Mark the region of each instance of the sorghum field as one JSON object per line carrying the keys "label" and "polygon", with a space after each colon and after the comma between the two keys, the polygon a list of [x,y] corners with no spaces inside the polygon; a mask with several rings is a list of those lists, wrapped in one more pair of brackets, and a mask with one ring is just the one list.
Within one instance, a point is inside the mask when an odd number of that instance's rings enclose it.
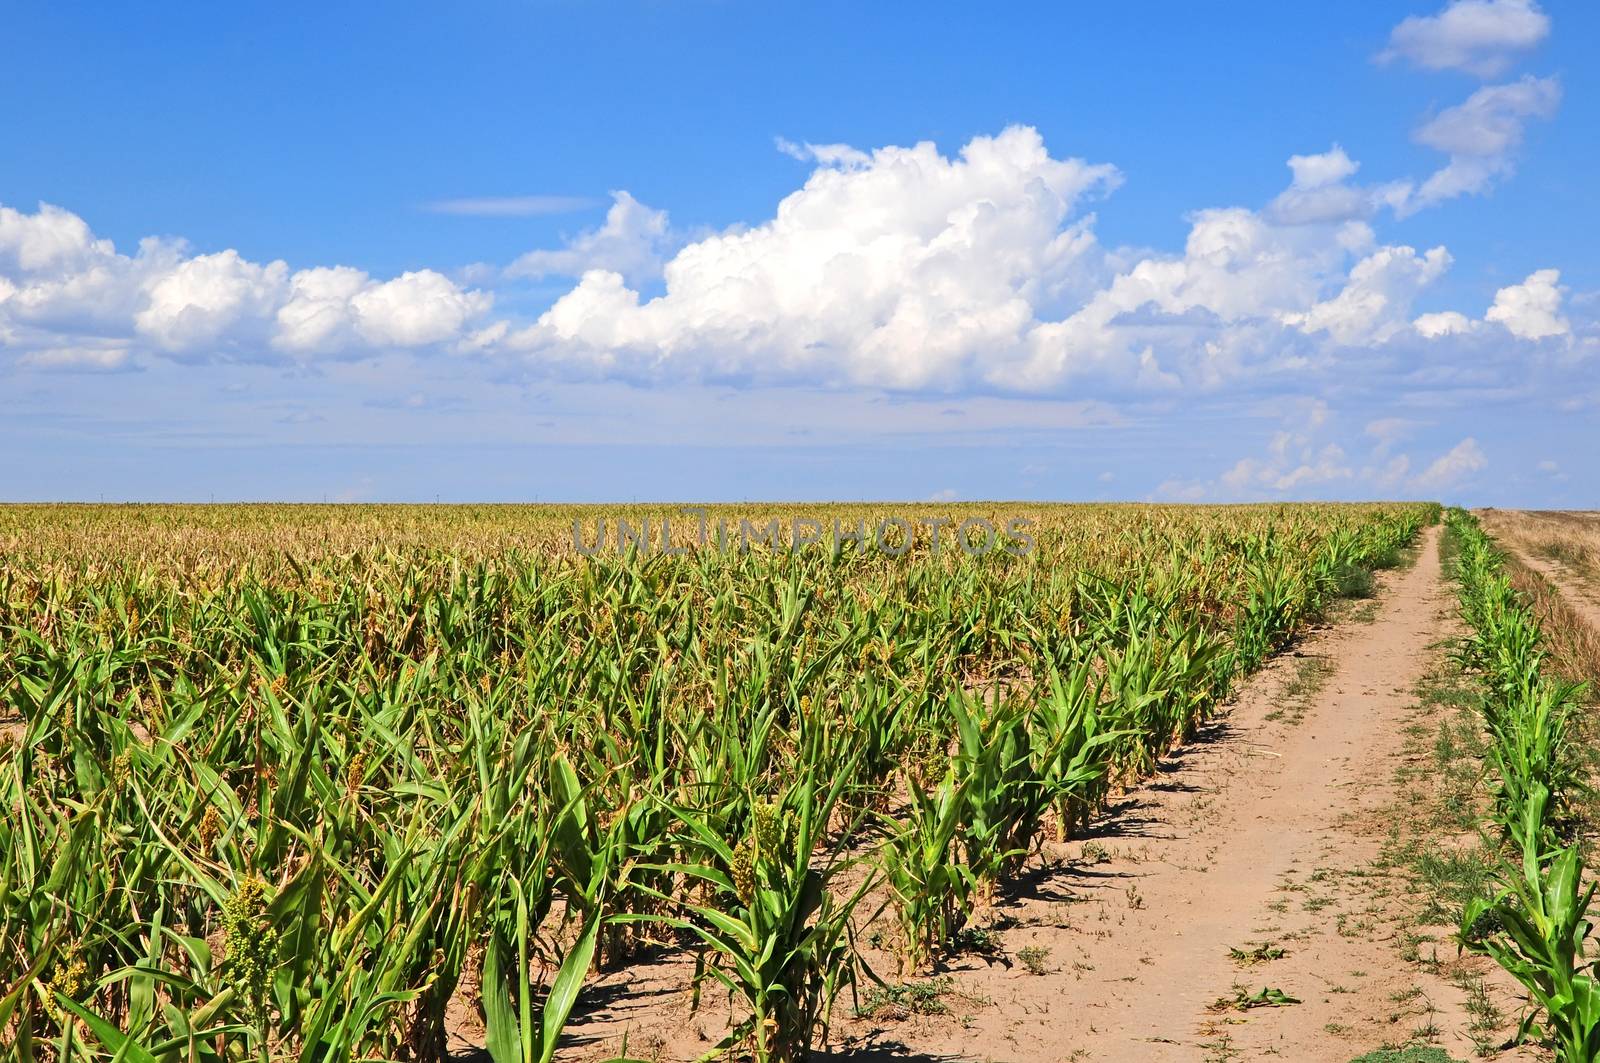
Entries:
{"label": "sorghum field", "polygon": [[[662,953],[692,956],[703,996],[733,1002],[719,1050],[760,1060],[795,1060],[824,1043],[842,992],[933,972],[975,915],[992,908],[1039,845],[1089,829],[1108,797],[1147,775],[1277,649],[1342,596],[1360,596],[1440,512],[1434,505],[1313,505],[1247,507],[1071,506],[815,507],[822,518],[875,523],[889,515],[1029,522],[1032,550],[934,551],[927,531],[899,556],[853,544],[580,553],[601,520],[672,521],[680,546],[694,527],[674,510],[531,507],[0,507],[0,1052],[19,1060],[440,1060],[454,1028],[468,1029],[496,1063],[554,1058],[585,981]],[[1504,750],[1496,814],[1527,856],[1536,893],[1550,797],[1570,787],[1513,726],[1571,692],[1521,681],[1496,639],[1510,596],[1475,525],[1465,540],[1468,608],[1484,628],[1470,652],[1514,707],[1492,718]],[[1511,926],[1538,900],[1471,909]],[[777,508],[712,509],[710,517],[765,522]],[[861,964],[867,924],[891,963]],[[1541,798],[1513,759],[1545,775]]]}

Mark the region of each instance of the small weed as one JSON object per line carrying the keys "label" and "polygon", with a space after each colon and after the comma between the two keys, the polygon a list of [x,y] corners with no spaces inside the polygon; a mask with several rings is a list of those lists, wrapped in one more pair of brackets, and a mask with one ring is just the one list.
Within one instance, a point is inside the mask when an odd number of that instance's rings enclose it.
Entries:
{"label": "small weed", "polygon": [[953,978],[943,977],[924,981],[872,987],[865,996],[857,1012],[861,1017],[899,1021],[914,1015],[947,1015],[952,1011],[941,998],[953,988]]}
{"label": "small weed", "polygon": [[970,926],[961,929],[954,937],[951,944],[952,951],[959,954],[975,955],[991,962],[1004,959],[1005,953],[1003,943],[994,929],[984,927]]}
{"label": "small weed", "polygon": [[1474,1043],[1475,1051],[1480,1057],[1494,1055],[1499,1039],[1496,1035],[1505,1022],[1505,1017],[1488,995],[1483,977],[1469,971],[1461,971],[1453,981],[1455,985],[1467,993],[1465,1007],[1471,1019],[1467,1032]]}
{"label": "small weed", "polygon": [[1018,950],[1016,954],[1018,960],[1028,973],[1041,976],[1049,973],[1051,969],[1046,965],[1050,952],[1049,948],[1040,946],[1027,946]]}
{"label": "small weed", "polygon": [[1261,1007],[1279,1007],[1300,1004],[1300,1000],[1275,987],[1264,987],[1252,993],[1248,992],[1243,985],[1236,985],[1232,997],[1220,997],[1209,1006],[1211,1011],[1240,1010],[1248,1010]]}
{"label": "small weed", "polygon": [[1385,1048],[1365,1054],[1350,1061],[1350,1063],[1460,1063],[1441,1049],[1434,1047],[1410,1047],[1402,1049]]}
{"label": "small weed", "polygon": [[1336,593],[1341,597],[1349,599],[1370,599],[1375,596],[1377,587],[1375,577],[1371,571],[1358,566],[1348,565],[1335,574],[1336,586]]}
{"label": "small weed", "polygon": [[1287,954],[1287,950],[1275,944],[1269,943],[1263,943],[1250,948],[1241,949],[1236,947],[1229,947],[1229,957],[1236,963],[1247,966],[1284,958]]}

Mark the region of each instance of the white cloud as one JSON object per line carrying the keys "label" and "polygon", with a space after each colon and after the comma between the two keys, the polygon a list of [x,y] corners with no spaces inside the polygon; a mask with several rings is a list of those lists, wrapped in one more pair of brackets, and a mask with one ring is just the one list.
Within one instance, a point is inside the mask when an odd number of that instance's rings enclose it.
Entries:
{"label": "white cloud", "polygon": [[1171,392],[1329,365],[1341,349],[1365,349],[1454,328],[1465,315],[1412,318],[1414,301],[1451,265],[1447,250],[1381,244],[1366,218],[1410,194],[1409,187],[1350,185],[1360,166],[1341,148],[1290,158],[1291,186],[1265,209],[1215,208],[1195,212],[1182,253],[1114,251],[1099,246],[1082,200],[1117,183],[1113,168],[1050,156],[1036,130],[1015,126],[994,137],[979,137],[949,158],[931,144],[862,151],[839,145],[779,145],[817,166],[802,188],[781,201],[772,220],[689,242],[661,267],[662,293],[651,298],[617,269],[591,268],[530,327],[511,329],[503,346],[548,369],[642,380],[689,378],[948,390],[976,387],[1050,394],[1092,380],[1113,390]]}
{"label": "white cloud", "polygon": [[1496,178],[1510,173],[1514,167],[1513,155],[1522,143],[1526,122],[1533,118],[1549,118],[1557,111],[1562,95],[1558,79],[1525,77],[1517,82],[1477,89],[1465,102],[1441,112],[1414,132],[1415,142],[1450,155],[1447,164],[1397,201],[1397,213],[1402,217],[1455,197],[1485,192]]}
{"label": "white cloud", "polygon": [[523,195],[525,196],[474,197],[437,200],[423,205],[422,209],[432,213],[467,216],[496,217],[523,217],[569,213],[592,208],[600,202],[592,198],[554,195]]}
{"label": "white cloud", "polygon": [[283,262],[255,263],[232,250],[196,255],[180,242],[147,238],[133,257],[118,253],[111,241],[96,238],[81,217],[45,204],[33,215],[0,206],[0,347],[18,351],[18,363],[37,368],[116,368],[140,349],[192,360],[271,357],[275,350],[298,356],[334,356],[395,347],[470,346],[476,335],[471,326],[491,308],[489,294],[466,289],[428,269],[383,282],[349,267],[322,267],[294,272]]}
{"label": "white cloud", "polygon": [[[1361,434],[1372,441],[1366,458],[1356,460],[1336,438],[1340,420],[1321,399],[1291,399],[1276,404],[1283,412],[1283,427],[1270,436],[1264,453],[1242,457],[1214,479],[1168,480],[1157,488],[1157,497],[1194,500],[1240,501],[1332,496],[1365,497],[1408,495],[1421,497],[1461,486],[1488,465],[1476,439],[1466,438],[1428,464],[1421,473],[1411,473],[1416,464],[1411,454],[1396,451],[1420,426],[1415,420],[1390,416],[1368,420]],[[1353,448],[1360,437],[1347,443]]]}
{"label": "white cloud", "polygon": [[79,371],[112,371],[128,367],[130,351],[125,344],[109,343],[96,344],[88,343],[80,346],[47,348],[30,351],[19,360],[22,365],[37,369]]}
{"label": "white cloud", "polygon": [[505,270],[507,277],[538,279],[552,275],[577,277],[594,270],[614,272],[631,280],[652,278],[658,274],[669,234],[667,213],[644,206],[625,191],[613,192],[613,202],[601,227],[579,234],[560,250],[538,250],[522,255]]}
{"label": "white cloud", "polygon": [[691,242],[664,266],[665,295],[644,302],[615,270],[593,270],[515,341],[535,356],[633,372],[811,377],[904,387],[932,386],[961,380],[979,355],[1016,358],[1035,322],[1034,308],[1052,298],[1095,244],[1086,221],[1067,222],[1080,198],[1117,180],[1114,168],[1051,158],[1036,131],[1016,126],[995,137],[975,137],[956,158],[945,158],[931,143],[864,153],[812,148],[819,164],[803,188],[782,200],[772,221]]}
{"label": "white cloud", "polygon": [[1390,184],[1373,187],[1362,187],[1347,183],[1360,166],[1336,143],[1329,151],[1321,154],[1291,156],[1288,161],[1293,176],[1290,187],[1276,197],[1264,212],[1273,222],[1289,225],[1327,223],[1367,218],[1397,195],[1398,186]]}
{"label": "white cloud", "polygon": [[112,253],[111,241],[95,239],[87,224],[75,214],[49,204],[40,204],[38,211],[31,215],[0,205],[0,273],[56,276],[84,269],[87,265]]}
{"label": "white cloud", "polygon": [[[1411,302],[1450,263],[1446,251],[1379,246],[1369,225],[1348,215],[1370,214],[1387,189],[1356,190],[1361,208],[1300,211],[1286,222],[1283,209],[1216,208],[1195,213],[1184,251],[1179,255],[1109,253],[1099,246],[1080,202],[1119,180],[1113,168],[1049,156],[1036,130],[1016,126],[995,137],[977,137],[953,158],[929,144],[864,152],[835,145],[785,148],[818,164],[803,188],[782,201],[773,220],[689,243],[663,266],[664,294],[647,299],[616,270],[591,269],[531,327],[513,332],[507,344],[541,363],[650,380],[668,376],[816,381],[914,389],[977,386],[1048,392],[1090,375],[1129,388],[1167,390],[1186,384],[1215,385],[1261,368],[1302,369],[1322,345],[1379,344],[1408,328]],[[1358,165],[1337,145],[1327,153],[1292,158],[1293,194],[1326,193],[1343,187]]]}
{"label": "white cloud", "polygon": [[386,282],[373,281],[365,272],[347,267],[301,270],[290,278],[290,297],[277,309],[275,346],[297,354],[346,349],[364,344],[379,348],[417,348],[458,340],[470,344],[466,326],[488,311],[493,302],[487,293],[464,290],[432,270],[411,271]]}
{"label": "white cloud", "polygon": [[1319,188],[1338,183],[1355,174],[1359,168],[1359,164],[1351,159],[1341,146],[1335,144],[1327,153],[1291,156],[1287,163],[1293,175],[1292,183],[1294,188],[1305,189]]}
{"label": "white cloud", "polygon": [[1533,0],[1455,0],[1436,15],[1408,17],[1392,30],[1388,49],[1378,57],[1384,62],[1400,57],[1428,70],[1458,69],[1485,78],[1501,75],[1515,59],[1539,45],[1549,33],[1550,20]]}
{"label": "white cloud", "polygon": [[279,260],[262,266],[245,260],[233,250],[188,259],[153,280],[146,289],[146,304],[134,317],[136,331],[167,351],[186,351],[214,344],[241,326],[258,326],[273,313],[288,291],[288,266]]}
{"label": "white cloud", "polygon": [[1279,496],[1301,489],[1351,480],[1355,475],[1343,448],[1336,443],[1320,441],[1318,437],[1329,419],[1329,409],[1320,399],[1298,404],[1289,426],[1272,435],[1265,458],[1247,457],[1239,460],[1219,477],[1220,484],[1227,496],[1246,497],[1260,494]]}
{"label": "white cloud", "polygon": [[1543,269],[1530,274],[1521,284],[1504,287],[1496,292],[1494,302],[1484,315],[1487,321],[1500,323],[1513,335],[1521,339],[1534,340],[1570,334],[1570,323],[1560,313],[1563,290],[1559,285],[1560,271],[1553,269]]}
{"label": "white cloud", "polygon": [[1280,433],[1272,443],[1273,456],[1266,460],[1250,458],[1242,459],[1220,477],[1222,485],[1237,496],[1258,490],[1274,495],[1287,493],[1301,488],[1350,480],[1356,474],[1347,462],[1345,452],[1336,444],[1327,444],[1316,450],[1303,449],[1297,464],[1285,460],[1285,455],[1279,453],[1295,440],[1286,433]]}
{"label": "white cloud", "polygon": [[1474,438],[1468,437],[1431,463],[1413,482],[1419,488],[1430,491],[1442,491],[1461,486],[1489,464],[1482,450]]}
{"label": "white cloud", "polygon": [[142,242],[136,257],[117,255],[111,241],[96,238],[82,218],[60,208],[43,203],[33,215],[0,206],[0,337],[15,333],[6,323],[42,333],[40,347],[69,347],[75,345],[74,334],[130,333],[133,316],[148,304],[147,288],[182,261],[183,245],[152,238]]}
{"label": "white cloud", "polygon": [[[1084,365],[1119,363],[1125,375],[1144,385],[1185,383],[1209,386],[1252,372],[1302,369],[1316,351],[1299,342],[1294,332],[1325,334],[1333,344],[1378,343],[1394,333],[1414,293],[1448,266],[1448,254],[1440,247],[1419,258],[1411,248],[1372,247],[1372,231],[1363,223],[1281,226],[1260,214],[1234,207],[1197,213],[1182,258],[1147,257],[1120,274],[1063,322],[1042,324],[1033,331],[1035,356],[1019,379],[1037,386],[1067,377]],[[1352,252],[1368,252],[1352,271],[1347,265]]]}
{"label": "white cloud", "polygon": [[1417,130],[1415,137],[1418,143],[1452,155],[1473,156],[1495,156],[1504,154],[1520,145],[1525,121],[1529,117],[1549,118],[1561,100],[1560,84],[1556,79],[1526,77],[1517,82],[1480,88],[1461,104],[1445,110]]}
{"label": "white cloud", "polygon": [[1413,326],[1418,333],[1426,338],[1433,339],[1468,332],[1473,326],[1473,322],[1464,314],[1454,311],[1421,314],[1413,321]]}
{"label": "white cloud", "polygon": [[774,142],[780,152],[798,161],[819,163],[825,166],[858,167],[870,165],[872,159],[870,154],[845,144],[827,144],[797,143],[779,136]]}
{"label": "white cloud", "polygon": [[1387,340],[1406,326],[1411,304],[1417,294],[1441,275],[1449,266],[1451,259],[1444,247],[1433,248],[1420,257],[1410,247],[1383,247],[1363,259],[1352,268],[1344,288],[1333,298],[1318,303],[1303,313],[1286,315],[1285,320],[1309,332],[1326,331],[1338,344],[1363,345]]}
{"label": "white cloud", "polygon": [[[1393,186],[1353,186],[1360,165],[1341,148],[1290,157],[1290,188],[1262,210],[1217,206],[1192,213],[1184,246],[1175,252],[1101,247],[1087,202],[1120,182],[1115,167],[1051,155],[1037,131],[1019,126],[975,139],[949,156],[930,143],[863,151],[840,145],[789,147],[814,166],[802,187],[782,200],[769,220],[704,236],[678,247],[665,215],[618,191],[604,223],[560,248],[525,254],[494,279],[575,273],[579,279],[534,320],[491,317],[492,296],[427,269],[384,280],[341,265],[292,271],[284,262],[255,263],[230,250],[198,255],[178,241],[147,240],[129,257],[60,208],[0,212],[0,347],[13,354],[95,347],[89,340],[117,341],[133,355],[156,353],[183,359],[335,358],[397,348],[433,348],[525,361],[536,372],[649,381],[767,382],[908,390],[1176,396],[1199,389],[1288,386],[1356,359],[1390,367],[1429,350],[1422,340],[1474,330],[1466,315],[1447,309],[1414,317],[1413,304],[1450,266],[1448,251],[1382,243],[1373,227],[1379,206],[1393,201]],[[1524,340],[1566,329],[1554,278],[1535,277],[1500,296],[1490,316]],[[1516,141],[1493,121],[1463,121],[1438,143],[1461,150],[1498,150]],[[1499,105],[1482,104],[1473,114],[1500,114]],[[1479,141],[1460,130],[1489,128]]]}
{"label": "white cloud", "polygon": [[288,351],[309,353],[350,344],[355,339],[355,322],[351,300],[368,287],[371,278],[363,271],[349,267],[321,267],[299,271],[291,277],[288,300],[277,310],[275,344]]}
{"label": "white cloud", "polygon": [[493,302],[486,293],[463,291],[442,275],[430,270],[405,273],[389,281],[371,285],[351,298],[350,305],[355,315],[357,332],[373,346],[418,347],[444,343],[461,334],[469,322],[489,309]]}
{"label": "white cloud", "polygon": [[[1497,179],[1511,174],[1529,120],[1551,118],[1559,107],[1563,91],[1557,78],[1525,76],[1515,82],[1479,88],[1463,102],[1439,112],[1414,130],[1413,141],[1449,156],[1447,162],[1423,180],[1402,179],[1366,186],[1350,183],[1360,166],[1337,143],[1325,153],[1293,156],[1288,160],[1294,179],[1263,213],[1274,222],[1287,225],[1367,219],[1386,206],[1402,218],[1457,197],[1485,193]],[[1410,42],[1412,53],[1394,49],[1384,55],[1433,56],[1435,68],[1459,64],[1446,58],[1462,60],[1491,57],[1484,49],[1518,40],[1510,25],[1531,21],[1540,24],[1540,38],[1548,21],[1533,4],[1508,0],[1461,0],[1433,19],[1409,19],[1395,30],[1396,40]],[[1484,74],[1499,73],[1504,65],[1497,61],[1477,67]]]}

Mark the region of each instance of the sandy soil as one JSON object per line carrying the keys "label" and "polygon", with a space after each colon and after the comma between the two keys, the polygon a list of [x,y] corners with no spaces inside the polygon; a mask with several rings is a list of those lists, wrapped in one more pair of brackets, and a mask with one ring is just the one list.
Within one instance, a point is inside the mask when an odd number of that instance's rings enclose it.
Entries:
{"label": "sandy soil", "polygon": [[[1051,847],[999,912],[996,932],[1009,961],[962,957],[943,973],[952,980],[938,1001],[949,1014],[858,1017],[847,995],[835,1012],[833,1048],[838,1057],[855,1059],[1220,1061],[1265,1058],[1338,1063],[1385,1045],[1430,1039],[1459,1059],[1474,1058],[1464,993],[1445,976],[1461,969],[1444,927],[1438,930],[1440,968],[1402,959],[1405,948],[1417,949],[1403,875],[1379,860],[1396,796],[1395,772],[1407,756],[1404,730],[1422,712],[1412,692],[1443,652],[1437,643],[1453,630],[1453,604],[1439,572],[1439,528],[1429,529],[1414,566],[1385,577],[1377,600],[1339,624],[1317,630],[1251,680],[1236,702],[1196,741],[1169,758],[1156,777],[1122,798],[1092,837]],[[586,989],[563,1059],[599,1059],[620,1052],[663,1060],[697,1058],[721,1035],[729,1016],[722,996],[709,989],[698,1013],[689,1009],[689,960],[671,958],[604,977]],[[1466,961],[1490,976],[1489,995],[1509,1016],[1518,1015],[1520,999],[1486,963]],[[1227,1003],[1272,987],[1301,1002],[1292,1006],[1244,1008]],[[1045,950],[1041,974],[1026,972],[1017,955],[1025,947]],[[1259,949],[1270,959],[1241,960],[1229,951]]]}

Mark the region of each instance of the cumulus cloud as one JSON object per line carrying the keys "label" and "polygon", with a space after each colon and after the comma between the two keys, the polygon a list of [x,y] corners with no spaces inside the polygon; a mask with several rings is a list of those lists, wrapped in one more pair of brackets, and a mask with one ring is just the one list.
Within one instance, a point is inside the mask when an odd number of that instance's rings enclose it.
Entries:
{"label": "cumulus cloud", "polygon": [[134,317],[135,330],[168,351],[182,351],[215,344],[226,335],[244,327],[253,332],[264,331],[271,314],[282,300],[288,285],[288,266],[279,260],[262,266],[245,260],[231,249],[220,253],[196,256],[180,263],[145,285],[145,305]]}
{"label": "cumulus cloud", "polygon": [[[768,219],[689,240],[674,235],[665,214],[617,191],[604,223],[556,249],[529,252],[497,274],[496,283],[573,274],[577,281],[532,321],[491,317],[493,297],[428,269],[380,279],[352,267],[251,262],[232,250],[199,255],[178,241],[146,240],[133,255],[121,254],[73,213],[47,206],[31,214],[0,207],[0,346],[39,365],[108,340],[119,353],[76,356],[78,365],[153,354],[184,360],[336,357],[390,349],[439,349],[522,360],[536,372],[649,381],[715,380],[941,391],[1178,395],[1187,390],[1292,383],[1370,352],[1393,351],[1481,328],[1454,309],[1415,315],[1412,307],[1451,265],[1448,250],[1382,243],[1372,225],[1393,188],[1355,186],[1359,165],[1341,146],[1289,158],[1290,187],[1263,208],[1215,207],[1193,212],[1183,248],[1172,252],[1107,248],[1097,241],[1091,205],[1121,181],[1115,166],[1051,154],[1037,130],[1017,125],[946,154],[930,143],[862,150],[840,145],[788,146],[813,169]],[[1553,272],[1501,292],[1489,317],[1522,340],[1567,332]],[[1502,105],[1482,103],[1435,135],[1442,150],[1509,151],[1518,134],[1495,124]]]}
{"label": "cumulus cloud", "polygon": [[1365,216],[1370,210],[1370,200],[1360,190],[1345,183],[1359,166],[1336,144],[1329,152],[1318,155],[1293,155],[1288,162],[1294,176],[1290,187],[1278,196],[1268,208],[1274,219],[1289,224],[1338,220]]}
{"label": "cumulus cloud", "polygon": [[1298,190],[1321,188],[1340,183],[1357,172],[1359,164],[1350,158],[1341,146],[1335,144],[1327,153],[1291,156],[1287,163],[1293,175],[1292,186]]}
{"label": "cumulus cloud", "polygon": [[1514,336],[1522,339],[1535,340],[1571,334],[1570,324],[1560,311],[1564,289],[1559,286],[1560,272],[1554,269],[1544,269],[1532,273],[1520,284],[1503,287],[1496,292],[1494,302],[1484,316],[1487,321],[1500,323]]}
{"label": "cumulus cloud", "polygon": [[1326,223],[1369,218],[1381,207],[1397,205],[1409,194],[1409,187],[1403,182],[1392,182],[1366,188],[1348,182],[1360,166],[1337,143],[1326,153],[1290,156],[1288,163],[1293,175],[1290,186],[1272,201],[1265,213],[1274,222],[1288,225]]}
{"label": "cumulus cloud", "polygon": [[19,351],[19,363],[41,368],[118,368],[141,350],[187,360],[219,358],[260,359],[281,352],[295,356],[336,356],[374,350],[472,344],[474,323],[489,311],[492,301],[488,293],[464,289],[435,271],[419,270],[383,282],[349,267],[321,267],[293,272],[285,262],[254,263],[233,250],[196,255],[180,242],[147,238],[133,256],[118,253],[111,241],[95,237],[85,220],[59,207],[43,205],[32,214],[0,206],[0,346]]}
{"label": "cumulus cloud", "polygon": [[1521,283],[1500,288],[1480,322],[1454,310],[1421,314],[1411,324],[1415,332],[1426,339],[1433,340],[1479,333],[1487,323],[1500,325],[1518,339],[1536,341],[1572,335],[1571,322],[1560,312],[1566,290],[1559,284],[1560,272],[1553,268],[1533,272]]}
{"label": "cumulus cloud", "polygon": [[591,271],[607,271],[635,281],[654,277],[659,273],[669,234],[668,216],[665,211],[654,210],[640,203],[626,191],[613,192],[613,202],[601,227],[581,233],[560,249],[532,251],[519,257],[505,270],[507,277],[537,279],[553,275],[578,277]]}
{"label": "cumulus cloud", "polygon": [[1285,315],[1285,320],[1309,332],[1326,332],[1339,344],[1364,345],[1387,340],[1406,327],[1410,307],[1416,295],[1444,273],[1452,259],[1443,247],[1434,248],[1419,256],[1411,247],[1383,247],[1357,263],[1351,270],[1346,284],[1337,295],[1314,305],[1303,313]]}
{"label": "cumulus cloud", "polygon": [[110,241],[96,239],[85,222],[75,214],[50,204],[41,204],[39,210],[31,215],[0,205],[0,274],[58,275],[82,270],[113,252]]}
{"label": "cumulus cloud", "polygon": [[1502,74],[1516,59],[1538,46],[1549,34],[1550,20],[1533,0],[1455,0],[1435,15],[1407,17],[1392,30],[1388,47],[1379,57],[1380,61],[1404,59],[1428,70],[1461,70],[1487,79]]}
{"label": "cumulus cloud", "polygon": [[352,300],[364,291],[371,282],[365,271],[337,266],[312,268],[297,272],[290,280],[288,297],[276,312],[276,344],[286,351],[304,353],[349,345],[355,341],[355,316]]}
{"label": "cumulus cloud", "polygon": [[389,281],[370,284],[351,298],[350,304],[356,320],[358,333],[370,344],[377,347],[420,347],[445,343],[461,334],[469,322],[490,309],[493,300],[486,293],[463,291],[447,278],[431,270],[407,272]]}
{"label": "cumulus cloud", "polygon": [[131,334],[133,316],[148,305],[144,290],[182,262],[181,246],[157,239],[145,239],[134,257],[118,255],[110,240],[96,238],[85,221],[67,210],[44,203],[32,214],[0,206],[0,338],[38,332],[45,340],[40,346],[72,346],[74,335]]}
{"label": "cumulus cloud", "polygon": [[[1380,245],[1366,220],[1390,189],[1351,189],[1358,164],[1341,148],[1291,158],[1292,186],[1266,209],[1216,208],[1195,212],[1181,254],[1131,253],[1101,248],[1085,201],[1113,189],[1121,177],[1112,166],[1052,156],[1035,129],[1014,126],[993,137],[976,137],[952,157],[928,143],[863,151],[839,145],[784,146],[816,167],[801,189],[782,200],[772,220],[689,242],[661,266],[662,293],[649,299],[617,268],[591,268],[530,327],[512,330],[505,345],[539,364],[646,380],[670,376],[811,381],[913,389],[974,387],[1049,392],[1086,377],[1141,391],[1216,385],[1258,369],[1296,369],[1340,346],[1380,344],[1411,328],[1411,304],[1451,263],[1446,249]],[[522,263],[550,264],[551,258],[526,256]]]}
{"label": "cumulus cloud", "polygon": [[1517,82],[1477,89],[1465,102],[1444,110],[1416,130],[1414,141],[1449,155],[1449,161],[1414,190],[1397,197],[1397,212],[1401,217],[1462,195],[1483,193],[1500,177],[1513,172],[1515,152],[1521,145],[1527,120],[1552,117],[1559,105],[1562,93],[1558,79],[1525,77]]}
{"label": "cumulus cloud", "polygon": [[471,346],[477,341],[467,327],[489,310],[493,302],[487,293],[462,289],[447,278],[431,270],[410,271],[388,281],[376,281],[362,271],[347,267],[305,269],[291,276],[289,296],[276,311],[275,345],[286,351],[304,353],[364,346],[414,348],[453,342]]}
{"label": "cumulus cloud", "polygon": [[643,374],[667,371],[734,375],[811,376],[909,388],[957,381],[979,354],[1015,358],[1035,323],[1034,308],[1056,296],[1095,245],[1087,218],[1070,219],[1079,200],[1118,181],[1114,167],[1051,157],[1036,131],[1018,126],[993,137],[976,137],[953,159],[929,143],[859,153],[812,148],[818,165],[803,187],[780,202],[773,220],[687,244],[663,267],[664,295],[645,301],[615,269],[594,269],[514,342],[537,358],[565,360]]}

